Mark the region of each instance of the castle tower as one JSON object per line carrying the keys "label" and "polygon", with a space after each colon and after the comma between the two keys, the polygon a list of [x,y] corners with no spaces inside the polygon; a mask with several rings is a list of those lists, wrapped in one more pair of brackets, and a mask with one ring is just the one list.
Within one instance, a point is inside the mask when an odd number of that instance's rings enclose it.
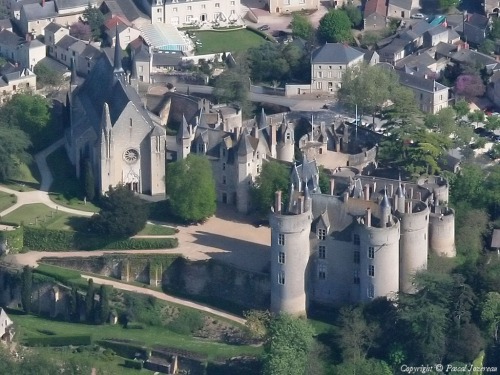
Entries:
{"label": "castle tower", "polygon": [[178,151],[177,149],[178,155],[178,159],[185,159],[190,152],[191,144],[191,135],[190,128],[183,113],[181,126],[178,132],[176,142],[177,140]]}
{"label": "castle tower", "polygon": [[253,158],[254,150],[250,142],[249,135],[244,131],[240,138],[237,149],[238,160],[237,167],[237,177],[236,200],[237,210],[240,212],[247,213],[249,209],[250,203],[249,188],[252,181]]}
{"label": "castle tower", "polygon": [[426,204],[420,201],[412,201],[404,202],[404,195],[402,198],[398,196],[399,187],[395,198],[398,208],[395,214],[400,220],[401,232],[399,244],[400,244],[400,264],[399,287],[400,291],[406,293],[412,293],[416,291],[413,285],[413,279],[416,272],[427,269],[428,247],[429,215],[429,210]]}
{"label": "castle tower", "polygon": [[[399,235],[400,223],[391,214],[385,205],[388,201],[386,193],[379,205],[379,217],[374,220],[371,218],[372,214],[371,209],[367,210],[364,222],[357,225],[355,232],[359,237],[359,262],[360,268],[359,273],[360,295],[360,301],[366,302],[378,297],[395,295],[399,289]],[[353,245],[357,245],[356,240]]]}
{"label": "castle tower", "polygon": [[296,315],[305,315],[307,308],[307,287],[306,283],[310,253],[309,235],[312,221],[312,215],[310,198],[306,186],[303,192],[295,189],[293,183],[290,195],[289,210],[283,209],[281,201],[281,191],[276,192],[274,209],[270,216],[271,236],[271,312],[284,312]]}
{"label": "castle tower", "polygon": [[435,254],[446,257],[456,257],[455,238],[455,217],[453,209],[443,206],[434,206],[430,215],[429,230],[429,247]]}
{"label": "castle tower", "polygon": [[294,131],[292,127],[288,123],[285,115],[283,115],[283,119],[279,129],[276,150],[277,148],[277,159],[284,161],[293,162],[295,149],[294,148]]}

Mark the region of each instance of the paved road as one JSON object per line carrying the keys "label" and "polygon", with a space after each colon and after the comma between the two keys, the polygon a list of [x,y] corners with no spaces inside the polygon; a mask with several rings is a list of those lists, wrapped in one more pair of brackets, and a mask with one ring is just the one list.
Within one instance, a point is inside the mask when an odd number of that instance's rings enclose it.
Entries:
{"label": "paved road", "polygon": [[217,309],[212,308],[205,305],[174,297],[161,292],[116,281],[105,279],[97,278],[93,276],[82,275],[83,278],[88,279],[92,278],[95,283],[99,284],[110,285],[115,288],[127,291],[149,295],[162,300],[178,304],[195,309],[213,314],[230,320],[241,324],[245,324],[245,319],[222,311]]}

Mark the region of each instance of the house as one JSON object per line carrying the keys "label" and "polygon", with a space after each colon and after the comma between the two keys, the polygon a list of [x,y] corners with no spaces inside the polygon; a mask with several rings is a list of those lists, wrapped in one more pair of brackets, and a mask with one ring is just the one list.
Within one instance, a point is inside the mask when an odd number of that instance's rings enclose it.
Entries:
{"label": "house", "polygon": [[394,38],[391,43],[378,50],[379,57],[381,62],[387,62],[394,65],[398,61],[405,57],[407,54],[411,53],[410,50],[411,44],[406,40],[398,38]]}
{"label": "house", "polygon": [[450,88],[439,83],[433,79],[429,79],[426,77],[421,77],[417,75],[408,73],[404,71],[401,71],[395,70],[399,76],[399,83],[403,86],[410,88],[413,92],[419,108],[424,112],[434,114],[438,112],[442,109],[448,107],[450,98]]}
{"label": "house", "polygon": [[[181,0],[141,0],[142,7],[151,18],[151,23],[158,23],[171,24],[175,26],[198,25],[203,25],[212,26],[235,24],[240,20],[241,6],[240,0],[201,0],[197,1]],[[312,1],[310,0],[294,0],[297,1]]]}
{"label": "house", "polygon": [[449,36],[449,32],[457,33],[448,29],[442,25],[440,25],[426,31],[423,35],[423,47],[432,47],[442,42],[445,43],[450,43]]}
{"label": "house", "polygon": [[141,33],[138,29],[132,27],[126,22],[116,16],[107,20],[104,25],[107,40],[110,46],[114,46],[116,29],[118,28],[119,38],[121,45],[122,50],[126,49],[129,43],[139,37]]}
{"label": "house", "polygon": [[23,34],[32,34],[33,37],[43,34],[45,27],[51,22],[55,21],[63,25],[69,25],[78,21],[80,17],[88,6],[96,6],[96,0],[60,0],[48,1],[42,0],[39,2],[22,4],[19,11],[14,13],[14,20],[17,24]]}
{"label": "house", "polygon": [[18,63],[21,67],[33,70],[35,65],[46,56],[46,46],[38,40],[27,40],[8,30],[6,29],[0,31],[0,56],[8,60]]}
{"label": "house", "polygon": [[467,43],[476,45],[480,45],[486,38],[489,31],[490,25],[490,21],[488,17],[478,14],[466,14],[465,17],[466,17],[463,26],[463,37]]}
{"label": "house", "polygon": [[480,52],[464,48],[457,51],[450,56],[451,62],[458,65],[463,65],[476,68],[476,67],[485,68],[490,73],[498,69],[498,63],[494,57],[486,55]]}
{"label": "house", "polygon": [[443,58],[450,59],[453,54],[458,51],[460,47],[459,46],[455,44],[445,43],[442,42],[435,46],[435,59],[439,59]]}
{"label": "house", "polygon": [[57,61],[70,68],[73,60],[75,66],[76,72],[85,77],[92,69],[101,53],[101,50],[88,42],[85,42],[69,35],[69,29],[63,27],[54,23],[52,23],[45,27],[45,38],[47,42],[48,51],[48,55]]}
{"label": "house", "polygon": [[4,309],[0,307],[0,339],[1,341],[10,342],[12,341],[14,334],[14,330],[13,321],[9,318]]}
{"label": "house", "polygon": [[482,2],[484,5],[484,12],[487,16],[494,15],[498,15],[500,11],[500,0],[483,0]]}
{"label": "house", "polygon": [[311,10],[315,10],[319,9],[320,1],[318,0],[266,0],[265,2],[268,8],[270,13],[281,13],[288,14],[296,11]]}
{"label": "house", "polygon": [[418,1],[412,0],[388,0],[387,15],[388,18],[403,19],[410,18],[413,9],[418,8]]}
{"label": "house", "polygon": [[0,69],[0,101],[2,104],[9,100],[16,93],[36,90],[36,75],[30,70],[17,65],[18,66],[8,63]]}
{"label": "house", "polygon": [[326,43],[313,52],[311,58],[311,90],[314,92],[322,92],[333,93],[337,92],[340,87],[343,74],[348,67],[354,66],[363,62],[364,53],[357,50],[347,45],[340,43]]}
{"label": "house", "polygon": [[152,22],[148,15],[141,11],[132,0],[104,0],[99,7],[102,13],[108,18],[118,17],[128,25],[133,27],[139,30],[141,26],[149,24]]}
{"label": "house", "polygon": [[364,29],[367,30],[379,30],[384,29],[387,25],[387,16],[386,18],[387,11],[386,0],[368,0],[365,5],[364,12],[363,11]]}
{"label": "house", "polygon": [[500,71],[496,71],[498,72],[493,73],[491,77],[489,78],[489,82],[487,86],[487,94],[488,98],[492,101],[495,106],[500,106]]}
{"label": "house", "polygon": [[408,56],[398,61],[395,65],[396,69],[405,71],[405,72],[423,77],[425,76],[432,77],[436,79],[439,78],[439,72],[443,69],[438,69],[438,62],[434,59],[432,55],[432,51],[423,51]]}

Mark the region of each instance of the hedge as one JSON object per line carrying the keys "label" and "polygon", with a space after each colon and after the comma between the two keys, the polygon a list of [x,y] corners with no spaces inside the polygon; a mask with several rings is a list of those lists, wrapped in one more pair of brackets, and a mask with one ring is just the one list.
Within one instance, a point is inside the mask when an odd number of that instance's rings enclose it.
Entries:
{"label": "hedge", "polygon": [[76,335],[72,336],[59,336],[37,337],[32,337],[24,339],[24,344],[28,346],[67,346],[71,345],[75,346],[90,345],[92,344],[92,340],[91,335]]}
{"label": "hedge", "polygon": [[74,270],[62,268],[50,265],[41,264],[36,268],[34,270],[34,274],[38,274],[50,277],[64,284],[69,284],[70,280],[80,279],[81,275],[80,272]]}
{"label": "hedge", "polygon": [[265,33],[265,32],[251,26],[247,25],[246,28],[251,31],[257,34],[262,37],[266,40],[274,43],[278,43],[278,42],[272,35]]}
{"label": "hedge", "polygon": [[127,359],[125,359],[124,367],[140,370],[143,368],[143,363],[142,361]]}
{"label": "hedge", "polygon": [[135,343],[115,341],[111,340],[102,340],[97,343],[102,347],[113,350],[117,355],[126,358],[135,358],[137,353],[139,353],[139,356],[145,359],[148,358],[148,349],[140,343],[135,342]]}
{"label": "hedge", "polygon": [[15,228],[17,229],[6,231],[0,231],[0,243],[6,242],[6,247],[10,253],[19,253],[23,248],[24,241],[23,238],[23,234],[24,232],[22,227]]}
{"label": "hedge", "polygon": [[132,249],[137,250],[174,248],[178,246],[178,240],[175,238],[140,238],[118,239],[111,239],[100,236],[65,230],[55,230],[43,228],[28,227],[24,227],[24,246],[32,250],[45,251],[89,250],[107,249],[112,250],[121,250]]}

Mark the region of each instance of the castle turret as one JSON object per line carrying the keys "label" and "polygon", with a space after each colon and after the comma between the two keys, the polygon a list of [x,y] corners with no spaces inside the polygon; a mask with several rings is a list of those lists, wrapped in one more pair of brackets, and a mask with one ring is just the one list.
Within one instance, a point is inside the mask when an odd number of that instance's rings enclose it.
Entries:
{"label": "castle turret", "polygon": [[285,115],[283,115],[283,119],[278,132],[277,143],[276,150],[277,148],[277,156],[278,160],[293,162],[295,149],[294,148],[294,132],[292,127],[288,123]]}
{"label": "castle turret", "polygon": [[395,202],[395,210],[399,211],[400,212],[405,212],[405,207],[406,203],[405,192],[404,186],[402,184],[400,179],[396,193],[394,198]]}
{"label": "castle turret", "polygon": [[429,247],[437,255],[448,257],[456,257],[455,238],[455,217],[453,209],[443,206],[435,206],[430,214],[429,233]]}
{"label": "castle turret", "polygon": [[115,39],[114,53],[113,70],[113,74],[116,80],[119,80],[123,82],[121,83],[126,83],[126,75],[122,65],[122,54],[119,37],[118,25],[116,26]]}
{"label": "castle turret", "polygon": [[274,209],[270,216],[271,236],[271,312],[284,312],[296,315],[305,315],[307,307],[306,289],[307,291],[306,278],[310,254],[310,247],[309,236],[312,220],[310,197],[306,196],[307,187],[303,193],[295,190],[292,183],[292,190],[290,194],[290,205],[288,211],[282,208],[281,199],[281,192],[277,192]]}
{"label": "castle turret", "polygon": [[252,174],[253,162],[252,164],[254,150],[250,142],[249,135],[244,131],[240,138],[237,148],[237,156],[238,160],[237,167],[237,180],[238,182],[236,192],[236,204],[239,212],[247,213],[250,207],[249,187],[252,182]]}
{"label": "castle turret", "polygon": [[385,187],[384,192],[382,199],[379,204],[379,217],[381,225],[381,227],[386,227],[389,222],[391,214],[391,207],[387,194],[387,187],[386,189]]}
{"label": "castle turret", "polygon": [[190,128],[183,113],[181,126],[179,130],[177,135],[178,155],[178,159],[184,159],[189,155],[191,146],[191,135]]}

